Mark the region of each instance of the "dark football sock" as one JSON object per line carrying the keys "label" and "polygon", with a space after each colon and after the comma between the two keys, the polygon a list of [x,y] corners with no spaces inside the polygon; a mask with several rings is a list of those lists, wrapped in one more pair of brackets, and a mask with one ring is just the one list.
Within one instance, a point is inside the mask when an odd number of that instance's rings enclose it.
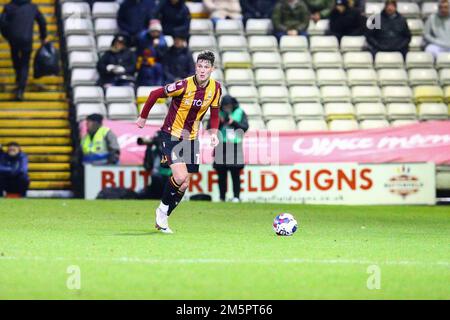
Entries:
{"label": "dark football sock", "polygon": [[173,204],[169,205],[168,215],[172,214],[171,213],[177,206],[183,197],[185,193],[185,191],[183,191],[177,190],[177,191],[176,195],[173,196],[174,198]]}
{"label": "dark football sock", "polygon": [[171,176],[165,186],[164,192],[161,200],[164,205],[168,205],[170,207],[169,208],[174,206],[174,203],[179,190],[180,185],[178,185],[175,181],[175,179]]}

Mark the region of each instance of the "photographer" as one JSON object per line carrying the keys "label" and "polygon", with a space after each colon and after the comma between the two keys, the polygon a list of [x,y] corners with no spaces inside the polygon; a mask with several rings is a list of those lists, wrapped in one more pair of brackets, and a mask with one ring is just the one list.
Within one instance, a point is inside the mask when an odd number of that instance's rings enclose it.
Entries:
{"label": "photographer", "polygon": [[7,153],[3,152],[1,144],[0,147],[0,197],[2,197],[4,191],[10,194],[20,195],[21,197],[25,197],[29,186],[28,165],[28,158],[26,154],[22,152],[19,144],[15,142],[11,142],[7,144]]}
{"label": "photographer", "polygon": [[225,197],[227,190],[227,172],[230,171],[233,183],[233,193],[234,195],[233,202],[239,202],[240,191],[241,187],[240,176],[240,172],[244,167],[243,144],[243,137],[249,126],[246,114],[239,106],[238,101],[233,97],[229,95],[225,95],[222,99],[221,108],[219,115],[220,119],[219,129],[221,134],[219,136],[220,141],[214,151],[215,161],[212,167],[217,171],[219,178],[219,183],[220,197],[221,201],[225,201]]}

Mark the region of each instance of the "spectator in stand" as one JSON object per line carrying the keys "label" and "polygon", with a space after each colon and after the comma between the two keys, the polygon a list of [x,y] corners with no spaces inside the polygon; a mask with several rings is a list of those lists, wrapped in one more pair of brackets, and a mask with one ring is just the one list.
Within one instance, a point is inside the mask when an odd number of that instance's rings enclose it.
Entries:
{"label": "spectator in stand", "polygon": [[425,23],[424,34],[425,41],[427,42],[426,51],[432,53],[436,57],[439,53],[444,52],[450,52],[450,27],[449,4],[449,0],[439,0],[439,9],[438,13],[430,15]]}
{"label": "spectator in stand", "polygon": [[190,13],[188,8],[183,0],[161,0],[155,10],[154,14],[154,18],[161,21],[164,34],[172,36],[176,33],[180,33],[189,34],[190,21],[191,19]]}
{"label": "spectator in stand", "polygon": [[241,7],[239,1],[240,0],[204,0],[203,3],[206,9],[210,13],[210,17],[215,24],[217,20],[224,19],[242,19],[241,11]]}
{"label": "spectator in stand", "polygon": [[240,0],[240,5],[242,10],[242,14],[244,23],[245,25],[248,19],[270,19],[272,15],[274,7],[278,0]]}
{"label": "spectator in stand", "polygon": [[321,19],[328,19],[329,16],[334,6],[335,0],[305,0],[305,2],[311,14],[309,18],[315,22],[315,23]]}
{"label": "spectator in stand", "polygon": [[123,86],[134,85],[135,80],[134,75],[136,67],[136,59],[135,55],[127,46],[126,41],[126,37],[122,35],[116,35],[112,42],[111,48],[102,55],[97,64],[97,68],[100,76],[99,85],[106,87],[111,86]]}
{"label": "spectator in stand", "polygon": [[274,33],[278,40],[284,35],[306,35],[306,30],[308,26],[309,22],[309,12],[307,7],[303,0],[280,0],[276,5],[273,12],[272,16],[272,20],[274,28]]}
{"label": "spectator in stand", "polygon": [[32,53],[33,37],[33,30],[34,20],[39,24],[40,40],[43,46],[47,37],[46,20],[35,4],[32,4],[30,0],[12,0],[10,3],[6,4],[0,18],[0,25],[1,33],[9,43],[10,47],[12,60],[16,78],[16,87],[15,91],[16,99],[20,101],[24,99],[23,98],[27,83],[30,59]]}
{"label": "spectator in stand", "polygon": [[365,13],[365,8],[366,0],[348,0],[348,6],[352,8],[357,9],[363,16]]}
{"label": "spectator in stand", "polygon": [[129,42],[130,46],[135,47],[137,38],[141,31],[145,30],[152,16],[153,12],[155,8],[155,0],[124,0],[121,4],[117,16],[117,20],[120,33],[125,35],[129,38]]}
{"label": "spectator in stand", "polygon": [[187,46],[187,35],[180,33],[176,33],[174,36],[174,43],[166,53],[163,59],[163,64],[165,80],[165,84],[172,83],[178,80],[183,79],[195,73],[195,64],[192,55],[192,53]]}
{"label": "spectator in stand", "polygon": [[366,19],[361,14],[358,10],[349,6],[347,0],[336,0],[336,5],[331,13],[329,18],[330,22],[329,27],[328,34],[336,36],[340,40],[344,35],[353,36],[360,35],[364,34],[365,30]]}
{"label": "spectator in stand", "polygon": [[162,26],[158,20],[151,20],[150,22],[149,29],[141,33],[138,38],[138,46],[137,50],[138,58],[137,66],[138,70],[138,78],[137,80],[138,86],[159,86],[163,85],[164,79],[164,74],[163,67],[161,62],[164,55],[167,50],[167,46],[165,38],[162,32]]}
{"label": "spectator in stand", "polygon": [[[411,34],[405,18],[397,12],[397,0],[386,0],[383,11],[379,14],[380,28],[368,29],[366,36],[369,48],[373,55],[380,51],[391,52],[397,51],[402,53],[404,57],[406,56],[411,38]],[[375,21],[377,21],[376,17]]]}
{"label": "spectator in stand", "polygon": [[28,167],[28,158],[26,154],[22,152],[19,144],[15,142],[10,142],[7,146],[7,151],[5,154],[2,150],[2,146],[0,144],[0,197],[2,197],[4,191],[10,194],[18,194],[23,197],[25,197],[29,186]]}

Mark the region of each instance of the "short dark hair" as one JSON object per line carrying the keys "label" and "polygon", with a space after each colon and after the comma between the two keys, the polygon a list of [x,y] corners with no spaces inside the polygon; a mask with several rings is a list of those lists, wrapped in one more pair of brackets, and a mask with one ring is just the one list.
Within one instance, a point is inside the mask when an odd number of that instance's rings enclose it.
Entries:
{"label": "short dark hair", "polygon": [[14,141],[11,141],[13,142],[9,142],[6,146],[9,148],[10,147],[17,147],[21,148],[20,147],[19,143],[18,143]]}
{"label": "short dark hair", "polygon": [[211,65],[214,65],[215,60],[215,56],[213,52],[208,50],[207,50],[200,52],[200,53],[197,57],[197,63],[199,60],[203,60],[210,61]]}

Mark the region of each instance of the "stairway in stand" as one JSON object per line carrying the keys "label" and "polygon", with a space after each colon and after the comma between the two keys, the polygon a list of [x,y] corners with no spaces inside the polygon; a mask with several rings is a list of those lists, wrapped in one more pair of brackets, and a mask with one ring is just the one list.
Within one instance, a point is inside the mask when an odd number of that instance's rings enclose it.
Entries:
{"label": "stairway in stand", "polygon": [[[70,159],[72,152],[71,130],[69,120],[69,105],[65,90],[63,75],[45,77],[33,79],[33,62],[36,51],[40,46],[38,26],[35,22],[34,31],[33,53],[30,63],[29,79],[23,101],[14,101],[15,77],[8,42],[0,35],[0,144],[4,145],[11,141],[15,141],[22,145],[23,151],[27,153],[29,158],[29,173],[31,181],[29,195],[34,197],[47,196],[71,196],[70,167]],[[59,49],[59,43],[57,25],[57,19],[55,13],[55,0],[33,0],[45,17],[47,22],[48,39]],[[10,0],[0,0],[2,7]]]}

